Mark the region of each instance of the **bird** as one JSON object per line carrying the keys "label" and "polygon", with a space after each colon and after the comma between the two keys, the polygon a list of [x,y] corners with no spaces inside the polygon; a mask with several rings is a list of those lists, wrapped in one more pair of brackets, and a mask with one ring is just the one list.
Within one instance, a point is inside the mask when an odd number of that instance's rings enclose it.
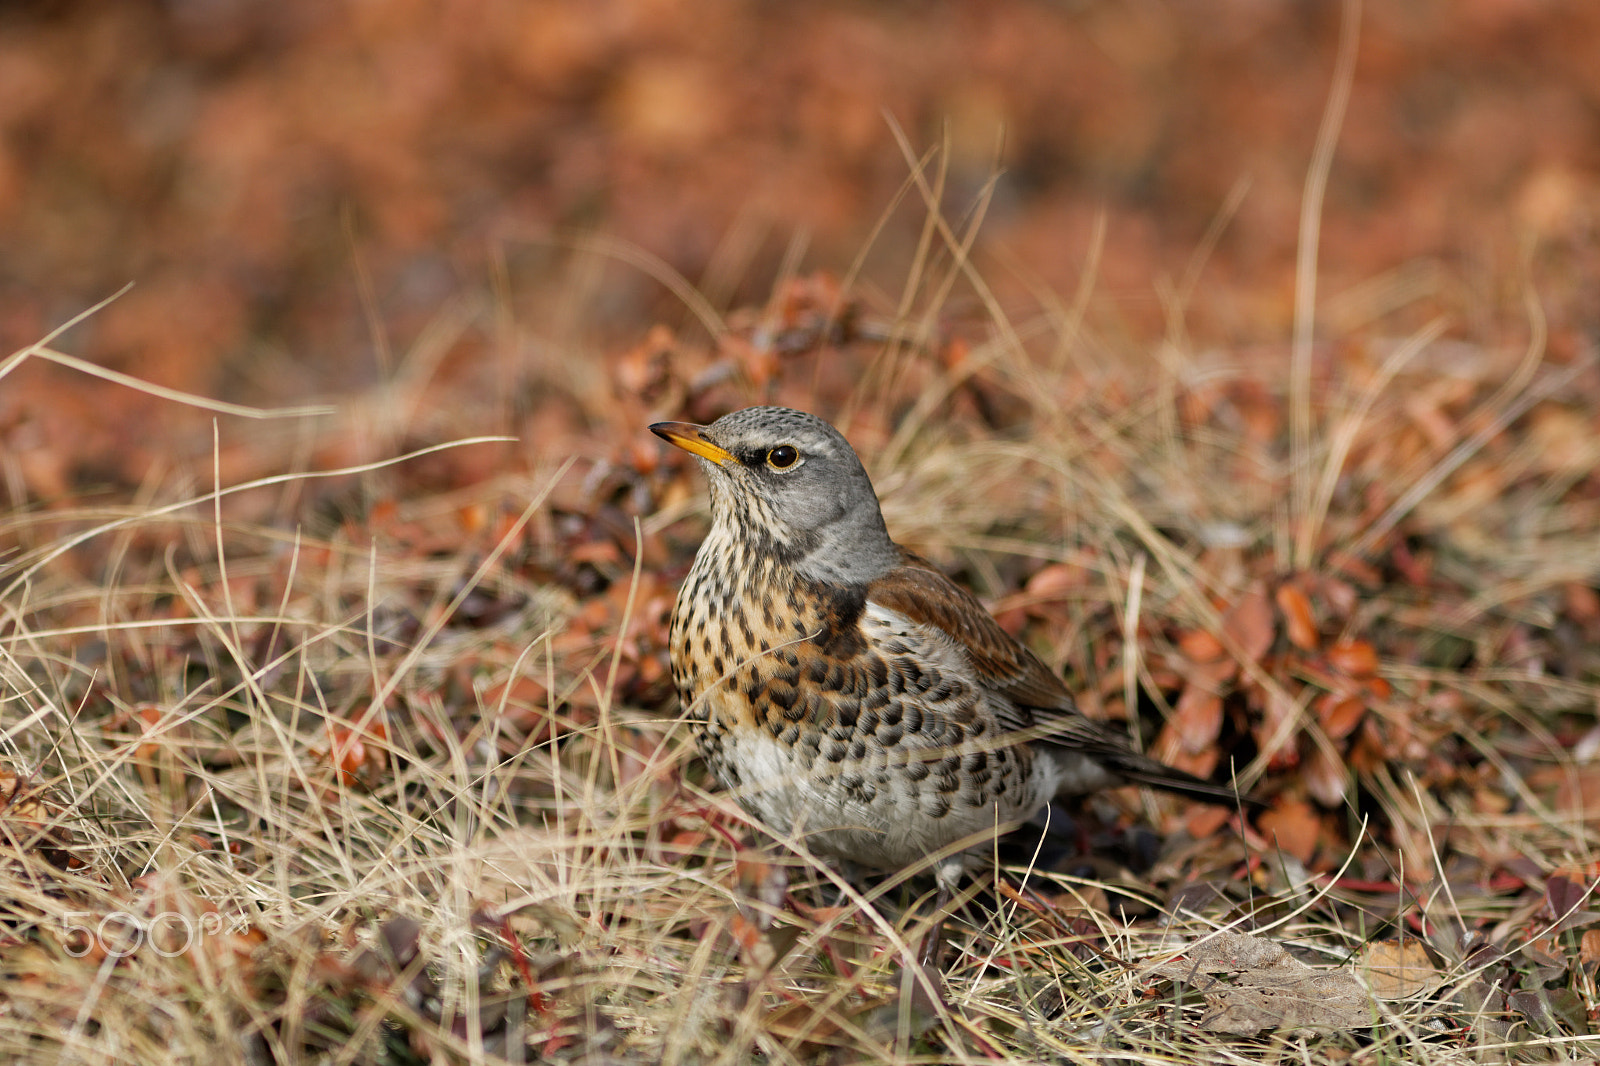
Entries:
{"label": "bird", "polygon": [[812,853],[871,869],[898,871],[921,863],[930,867],[945,901],[984,842],[1034,815],[1055,799],[1135,783],[1230,807],[1241,802],[1234,787],[1201,779],[1137,752],[1125,738],[1081,713],[1063,679],[1003,629],[973,594],[890,537],[873,484],[855,450],[838,430],[815,414],[761,405],[735,411],[711,423],[659,422],[648,427],[656,436],[694,456],[708,477],[711,524],[674,602],[668,640],[672,677],[699,752],[718,784],[777,837],[801,840]]}

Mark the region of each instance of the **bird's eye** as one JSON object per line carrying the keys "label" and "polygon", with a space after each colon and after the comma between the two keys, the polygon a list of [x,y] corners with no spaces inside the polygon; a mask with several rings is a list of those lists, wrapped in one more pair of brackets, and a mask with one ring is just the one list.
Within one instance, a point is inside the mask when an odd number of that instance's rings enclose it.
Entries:
{"label": "bird's eye", "polygon": [[784,470],[792,467],[799,461],[799,453],[794,447],[787,445],[781,445],[770,450],[766,456],[767,465],[775,470]]}

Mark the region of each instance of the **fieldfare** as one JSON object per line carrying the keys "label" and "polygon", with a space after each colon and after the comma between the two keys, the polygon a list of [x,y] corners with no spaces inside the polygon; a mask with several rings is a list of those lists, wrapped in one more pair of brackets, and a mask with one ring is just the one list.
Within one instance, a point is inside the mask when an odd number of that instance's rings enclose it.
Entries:
{"label": "fieldfare", "polygon": [[1134,751],[1125,739],[1081,714],[1061,679],[998,624],[974,596],[889,536],[873,486],[855,451],[835,428],[813,415],[778,407],[754,407],[730,414],[707,426],[667,421],[650,426],[654,434],[696,456],[709,478],[712,524],[676,600],[670,627],[670,656],[675,683],[702,755],[718,782],[774,833],[801,838],[812,852],[882,870],[931,864],[946,895],[966,867],[956,842],[978,843],[1030,817],[1053,799],[1136,782],[1223,806],[1241,802],[1232,787],[1199,779]]}

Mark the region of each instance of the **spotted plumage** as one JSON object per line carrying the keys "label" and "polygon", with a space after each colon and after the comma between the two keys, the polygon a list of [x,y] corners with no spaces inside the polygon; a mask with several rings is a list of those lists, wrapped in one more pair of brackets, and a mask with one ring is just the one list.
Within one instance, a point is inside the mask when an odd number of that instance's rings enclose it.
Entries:
{"label": "spotted plumage", "polygon": [[[712,525],[676,601],[669,638],[673,677],[703,756],[717,780],[777,834],[803,839],[812,851],[871,867],[897,869],[916,864],[959,842],[975,842],[1027,818],[1053,798],[1135,781],[1217,803],[1235,803],[1232,791],[1165,766],[1132,750],[1123,739],[1081,715],[1060,678],[1003,630],[973,596],[890,538],[869,478],[852,448],[835,429],[816,417],[784,408],[758,407],[733,413],[708,426],[660,422],[651,431],[698,457],[710,483]],[[960,873],[959,852],[937,866],[944,883]]]}

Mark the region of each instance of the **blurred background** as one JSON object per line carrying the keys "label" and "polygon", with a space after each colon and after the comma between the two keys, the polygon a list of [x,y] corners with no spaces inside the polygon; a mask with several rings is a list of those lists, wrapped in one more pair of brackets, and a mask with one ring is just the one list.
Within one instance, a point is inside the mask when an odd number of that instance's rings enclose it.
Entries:
{"label": "blurred background", "polygon": [[[916,192],[901,198],[913,158],[934,150],[942,211],[956,225],[983,209],[978,265],[1003,308],[1069,300],[1087,284],[1095,326],[1137,351],[1171,335],[1171,291],[1191,281],[1184,331],[1195,347],[1281,346],[1289,335],[1298,210],[1316,132],[1333,80],[1342,5],[1271,0],[768,3],[736,0],[376,0],[343,4],[309,0],[33,0],[0,7],[0,343],[15,351],[131,282],[134,287],[56,346],[157,383],[233,400],[269,404],[339,396],[382,380],[444,314],[465,321],[438,356],[439,379],[480,372],[486,352],[538,376],[542,364],[605,364],[659,321],[677,329],[695,320],[662,279],[675,271],[717,311],[766,301],[782,275],[827,271],[891,312],[904,286],[928,212]],[[1353,87],[1323,210],[1320,295],[1327,329],[1401,331],[1442,310],[1477,342],[1523,344],[1528,280],[1546,304],[1555,358],[1594,322],[1600,278],[1600,5],[1500,0],[1409,0],[1364,5]],[[37,365],[13,376],[0,399],[0,427],[13,449],[86,432],[108,477],[155,432],[144,398]],[[45,425],[36,400],[80,405]]]}
{"label": "blurred background", "polygon": [[[1336,1045],[1317,1061],[1456,1061],[1468,1040],[1515,1061],[1565,1060],[1596,1026],[1600,752],[1600,0],[0,0],[0,346],[0,477],[0,972],[0,1063],[55,1046],[121,1063],[148,1047],[161,1063],[256,1056],[389,1063],[518,1047],[514,1061],[934,1061],[1087,1059],[1112,1039],[1130,1062],[1235,1060],[1269,1046],[1195,1042],[1194,996],[1135,991],[1126,959],[1169,952],[1177,929],[1154,909],[1288,939],[1332,962],[1400,935],[1446,978]],[[1017,836],[1028,895],[1004,892],[949,974],[963,1023],[906,1044],[917,1006],[878,930],[821,893],[767,929],[787,883],[707,807],[670,677],[667,616],[705,528],[705,478],[645,427],[767,401],[809,408],[839,424],[868,464],[894,536],[952,574],[1064,679],[1083,708],[1172,765],[1219,778],[1233,768],[1271,808],[1238,830],[1225,809],[1096,796],[1056,845]],[[236,918],[241,933],[115,963],[106,946],[77,966],[47,940],[90,925],[155,932],[162,915]],[[1339,84],[1349,89],[1319,215],[1314,343],[1295,347],[1296,260],[1317,132]],[[240,404],[332,408],[259,422],[175,402],[150,385]],[[49,344],[147,387],[28,356],[28,347],[121,291]],[[492,932],[526,945],[479,954]]]}

